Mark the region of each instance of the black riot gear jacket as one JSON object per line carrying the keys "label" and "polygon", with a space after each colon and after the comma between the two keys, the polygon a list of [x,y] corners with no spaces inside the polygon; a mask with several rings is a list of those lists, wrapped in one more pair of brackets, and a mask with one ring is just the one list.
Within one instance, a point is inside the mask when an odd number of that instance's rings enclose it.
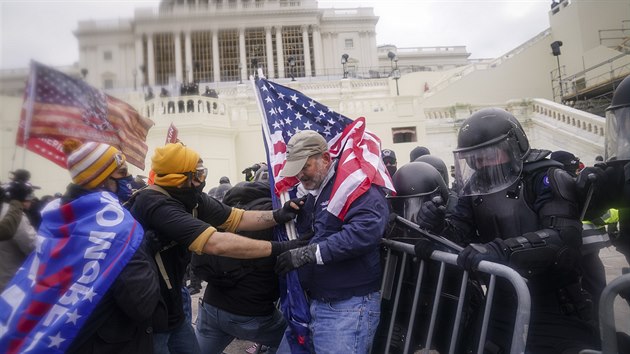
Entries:
{"label": "black riot gear jacket", "polygon": [[[444,236],[456,242],[464,244],[481,242],[485,243],[497,238],[503,239],[510,247],[510,254],[525,249],[530,253],[526,256],[519,254],[518,261],[531,260],[531,264],[510,264],[523,275],[538,274],[529,284],[533,291],[545,292],[557,287],[561,287],[577,279],[577,274],[572,269],[579,256],[579,248],[581,244],[581,223],[579,219],[579,206],[574,179],[560,167],[558,162],[542,158],[538,160],[526,163],[521,178],[508,188],[488,195],[460,197],[456,206],[447,218],[447,226],[443,232]],[[523,237],[523,235],[532,235],[542,230],[548,230],[543,232],[545,238],[539,242],[531,241],[537,237]],[[539,269],[540,265],[547,267],[555,263],[557,267],[553,269]]]}

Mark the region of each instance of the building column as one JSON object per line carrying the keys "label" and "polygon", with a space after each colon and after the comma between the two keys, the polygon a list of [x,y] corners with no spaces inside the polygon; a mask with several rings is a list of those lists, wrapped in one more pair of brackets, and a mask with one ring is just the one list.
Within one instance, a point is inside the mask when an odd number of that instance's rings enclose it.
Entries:
{"label": "building column", "polygon": [[278,26],[274,29],[276,29],[276,50],[277,54],[278,72],[277,78],[285,78],[284,59],[282,39],[282,26]]}
{"label": "building column", "polygon": [[218,39],[218,30],[213,28],[212,33],[212,47],[213,69],[213,78],[214,82],[220,82],[221,78],[220,77],[220,59]]}
{"label": "building column", "polygon": [[360,50],[359,52],[360,56],[358,65],[357,70],[360,71],[362,67],[366,67],[367,65],[367,59],[366,61],[367,55],[367,50],[369,50],[367,32],[365,31],[359,31],[359,42]]}
{"label": "building column", "polygon": [[176,80],[179,84],[183,82],[182,65],[181,38],[181,37],[179,33],[173,33],[174,38],[175,54],[175,72]]}
{"label": "building column", "polygon": [[148,58],[147,62],[148,82],[148,86],[154,86],[156,81],[155,74],[155,63],[154,52],[153,37],[153,33],[147,35],[147,54]]}
{"label": "building column", "polygon": [[193,73],[194,67],[193,65],[191,35],[190,31],[186,31],[185,34],[185,59],[186,67],[188,70],[187,74],[188,72],[187,82],[191,83],[192,81],[193,83]]}
{"label": "building column", "polygon": [[330,48],[330,52],[332,56],[331,61],[333,72],[332,70],[331,74],[339,73],[343,72],[341,61],[341,56],[345,53],[341,51],[341,47],[338,43],[338,32],[330,32],[330,39],[329,44]]}
{"label": "building column", "polygon": [[247,63],[245,49],[245,29],[241,27],[240,29],[239,27],[239,56],[240,76],[241,80],[246,81],[247,79]]}
{"label": "building column", "polygon": [[322,42],[321,40],[322,46],[322,53],[323,61],[322,65],[324,73],[324,75],[330,75],[332,71],[331,70],[332,66],[330,44],[329,46],[330,40],[330,32],[325,32],[321,34]]}
{"label": "building column", "polygon": [[368,31],[368,48],[370,48],[369,53],[369,58],[368,58],[370,67],[378,67],[378,49],[376,43],[376,32],[372,31]]}
{"label": "building column", "polygon": [[272,40],[271,27],[265,27],[265,42],[266,46],[267,72],[267,77],[271,79],[275,77],[274,74],[275,74],[273,58],[273,51]]}
{"label": "building column", "polygon": [[136,62],[132,72],[135,72],[136,74],[134,78],[135,81],[134,84],[135,87],[142,87],[143,83],[143,77],[144,73],[142,72],[141,67],[144,63],[144,59],[142,35],[139,35],[135,40],[135,54]]}
{"label": "building column", "polygon": [[313,40],[314,56],[315,72],[315,76],[319,76],[323,75],[322,43],[320,30],[318,25],[312,25]]}
{"label": "building column", "polygon": [[308,31],[309,25],[305,25],[301,27],[302,31],[303,40],[304,60],[305,73],[305,77],[311,77],[312,75],[311,59],[310,50],[310,44],[309,40]]}

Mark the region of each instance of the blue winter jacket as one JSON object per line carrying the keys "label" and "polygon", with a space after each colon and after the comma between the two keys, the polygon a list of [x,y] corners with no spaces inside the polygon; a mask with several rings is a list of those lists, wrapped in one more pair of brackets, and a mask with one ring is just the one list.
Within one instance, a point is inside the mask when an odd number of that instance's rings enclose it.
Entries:
{"label": "blue winter jacket", "polygon": [[374,185],[352,203],[343,222],[327,210],[334,181],[332,177],[317,198],[309,194],[302,213],[298,216],[298,232],[302,235],[311,232],[315,233],[309,243],[318,243],[323,264],[307,264],[299,269],[299,277],[303,288],[311,298],[324,301],[341,300],[356,296],[362,296],[380,290],[382,270],[380,264],[379,245],[387,223],[388,215],[387,203],[381,188]]}

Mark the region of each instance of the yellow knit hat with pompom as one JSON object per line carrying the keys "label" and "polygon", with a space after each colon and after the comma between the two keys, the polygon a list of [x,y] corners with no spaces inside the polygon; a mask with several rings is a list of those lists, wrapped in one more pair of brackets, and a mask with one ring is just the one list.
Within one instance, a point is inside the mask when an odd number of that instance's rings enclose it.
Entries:
{"label": "yellow knit hat with pompom", "polygon": [[126,161],[125,156],[116,148],[107,144],[92,142],[81,143],[80,141],[73,139],[66,139],[63,143],[63,149],[67,156],[67,167],[71,175],[73,183],[81,186],[87,189],[93,189],[99,186],[115,171]]}

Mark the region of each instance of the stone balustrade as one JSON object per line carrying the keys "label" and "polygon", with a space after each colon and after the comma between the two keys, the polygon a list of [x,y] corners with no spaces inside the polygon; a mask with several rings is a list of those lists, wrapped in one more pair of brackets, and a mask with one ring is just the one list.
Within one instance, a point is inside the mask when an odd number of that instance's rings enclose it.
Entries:
{"label": "stone balustrade", "polygon": [[221,102],[218,98],[214,98],[196,95],[190,96],[166,97],[156,97],[145,102],[144,106],[140,109],[140,113],[145,116],[151,118],[171,115],[194,114],[196,113],[208,115],[225,116],[227,112],[226,104]]}

